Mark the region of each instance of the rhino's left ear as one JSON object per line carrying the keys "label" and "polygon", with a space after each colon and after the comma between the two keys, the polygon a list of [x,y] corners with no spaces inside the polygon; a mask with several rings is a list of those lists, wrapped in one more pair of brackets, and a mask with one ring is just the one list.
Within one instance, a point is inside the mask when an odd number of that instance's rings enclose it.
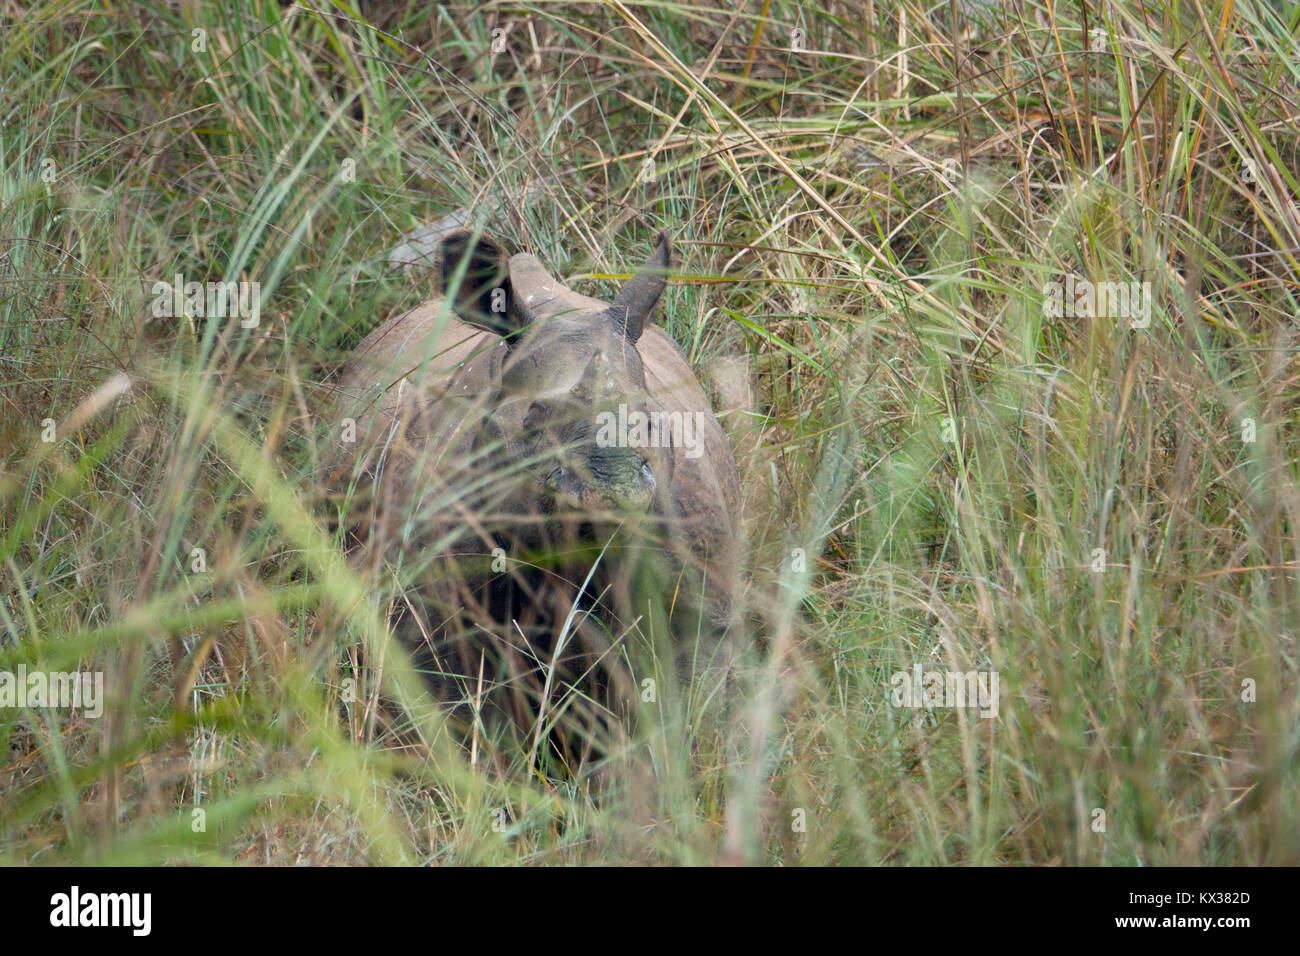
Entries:
{"label": "rhino's left ear", "polygon": [[672,251],[671,241],[667,231],[663,230],[659,234],[657,246],[647,262],[619,293],[609,310],[609,314],[629,341],[636,342],[650,321],[651,314],[666,286]]}
{"label": "rhino's left ear", "polygon": [[439,278],[442,291],[453,298],[453,311],[464,321],[478,328],[504,336],[518,331],[515,302],[509,274],[509,256],[501,245],[486,235],[477,235],[467,229],[447,235],[439,245]]}

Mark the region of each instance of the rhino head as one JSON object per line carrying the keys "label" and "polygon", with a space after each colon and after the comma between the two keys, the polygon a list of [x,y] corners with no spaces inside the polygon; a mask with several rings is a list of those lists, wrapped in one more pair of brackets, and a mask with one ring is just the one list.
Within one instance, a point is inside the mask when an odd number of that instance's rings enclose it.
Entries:
{"label": "rhino head", "polygon": [[[555,281],[534,257],[524,254],[509,257],[496,241],[461,231],[442,240],[440,275],[461,321],[501,337],[506,346],[495,397],[484,427],[486,440],[498,443],[511,463],[526,470],[543,512],[644,513],[654,508],[657,490],[672,480],[672,460],[658,431],[662,410],[649,395],[643,358],[637,347],[665,287],[672,247],[666,232],[661,232],[652,256],[610,304],[577,295]],[[629,421],[646,424],[638,440],[630,441],[613,425]]]}

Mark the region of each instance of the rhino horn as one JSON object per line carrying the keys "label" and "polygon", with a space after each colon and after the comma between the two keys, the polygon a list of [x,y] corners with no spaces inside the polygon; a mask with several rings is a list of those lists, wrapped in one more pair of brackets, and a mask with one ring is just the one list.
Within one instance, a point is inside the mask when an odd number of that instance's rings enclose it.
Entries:
{"label": "rhino horn", "polygon": [[609,364],[601,351],[597,350],[590,358],[583,372],[580,383],[577,387],[578,396],[588,401],[594,401],[601,394],[602,386],[607,374]]}
{"label": "rhino horn", "polygon": [[657,247],[645,264],[620,292],[609,310],[611,317],[619,326],[624,336],[631,342],[636,342],[647,324],[653,310],[666,286],[667,274],[671,260],[671,242],[667,230],[659,232]]}

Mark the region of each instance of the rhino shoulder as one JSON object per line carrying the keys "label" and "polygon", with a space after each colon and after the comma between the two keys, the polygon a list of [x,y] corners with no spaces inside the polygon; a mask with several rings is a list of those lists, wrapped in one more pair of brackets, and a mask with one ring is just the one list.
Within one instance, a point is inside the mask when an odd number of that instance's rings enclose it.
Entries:
{"label": "rhino shoulder", "polygon": [[345,374],[345,382],[361,387],[378,387],[388,392],[400,381],[407,381],[417,389],[446,389],[453,377],[465,391],[480,391],[491,384],[493,372],[499,373],[500,356],[491,353],[504,351],[500,337],[494,333],[476,328],[460,320],[447,310],[442,298],[434,298],[380,325],[359,344]]}
{"label": "rhino shoulder", "polygon": [[344,413],[354,418],[364,457],[372,444],[391,445],[396,435],[417,451],[430,443],[439,454],[466,447],[472,440],[475,422],[485,413],[499,381],[505,346],[498,335],[466,324],[445,311],[443,300],[437,297],[381,324],[358,345],[339,382],[337,399]]}
{"label": "rhino shoulder", "polygon": [[649,326],[638,343],[644,367],[647,386],[653,399],[666,412],[690,414],[697,423],[701,454],[691,458],[684,447],[673,447],[673,494],[693,549],[709,553],[714,560],[732,561],[736,558],[740,503],[739,481],[730,440],[718,422],[708,398],[691,369],[684,353],[674,340],[658,326]]}

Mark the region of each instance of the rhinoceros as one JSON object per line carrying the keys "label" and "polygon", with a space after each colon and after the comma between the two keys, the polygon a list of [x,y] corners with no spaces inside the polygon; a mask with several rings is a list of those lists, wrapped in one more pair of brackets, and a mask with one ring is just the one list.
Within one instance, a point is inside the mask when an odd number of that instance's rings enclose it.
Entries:
{"label": "rhinoceros", "polygon": [[516,719],[523,710],[535,715],[565,678],[552,680],[560,658],[571,659],[566,688],[588,673],[610,674],[622,653],[616,644],[648,613],[644,590],[648,585],[672,619],[680,645],[707,631],[718,638],[733,620],[740,566],[740,489],[733,450],[680,346],[651,319],[666,284],[673,246],[664,231],[648,261],[610,303],[570,291],[528,253],[509,256],[497,241],[462,229],[441,239],[436,259],[442,294],[376,327],[350,356],[339,380],[341,416],[356,433],[333,480],[352,489],[345,519],[357,549],[376,565],[394,569],[407,587],[398,612],[398,631],[423,647],[449,703],[481,706],[482,684],[507,689]]}

